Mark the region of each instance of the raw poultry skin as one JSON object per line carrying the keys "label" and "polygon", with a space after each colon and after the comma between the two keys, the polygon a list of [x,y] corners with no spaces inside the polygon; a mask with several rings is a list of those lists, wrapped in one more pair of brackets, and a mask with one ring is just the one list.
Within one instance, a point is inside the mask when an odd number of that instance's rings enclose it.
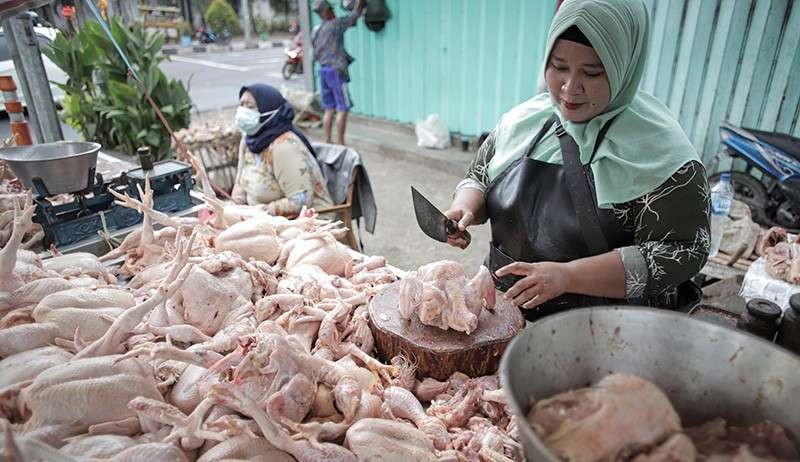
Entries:
{"label": "raw poultry skin", "polygon": [[352,426],[347,432],[344,444],[362,461],[432,462],[437,460],[432,442],[419,430],[407,423],[382,419],[363,419]]}
{"label": "raw poultry skin", "polygon": [[[497,402],[497,377],[472,381],[458,376],[425,390],[439,403],[430,414],[410,391],[417,387],[413,362],[397,357],[385,365],[376,359],[367,306],[373,296],[398,277],[382,257],[358,256],[336,240],[343,230],[306,210],[295,220],[265,216],[263,209],[230,207],[209,196],[207,200],[217,213],[209,223],[175,218],[154,212],[148,203],[125,199],[125,205],[141,211],[166,228],[155,232],[147,226],[122,244],[124,249],[108,254],[107,259],[127,256],[123,267],[134,277],[126,286],[117,286],[96,258],[86,255],[66,255],[44,262],[31,252],[6,246],[2,268],[15,276],[0,295],[0,434],[0,451],[20,449],[11,458],[63,461],[106,460],[218,460],[222,459],[323,461],[388,460],[520,460],[507,433],[514,431],[510,411]],[[472,434],[469,447],[460,452],[451,446],[452,439]]]}
{"label": "raw poultry skin", "polygon": [[612,374],[599,381],[595,386],[566,392],[536,403],[528,414],[528,422],[542,438],[551,451],[563,460],[571,462],[611,461],[635,454],[644,448],[653,447],[681,429],[680,418],[664,393],[652,383],[636,376],[625,374]]}
{"label": "raw poultry skin", "polygon": [[611,374],[592,387],[568,391],[534,404],[528,414],[528,423],[552,452],[562,460],[572,462],[607,462],[622,461],[645,462],[776,462],[800,460],[800,454],[789,439],[782,427],[768,420],[746,427],[729,427],[724,419],[716,419],[696,427],[682,429],[678,416],[668,399],[656,385],[637,376],[626,374]]}
{"label": "raw poultry skin", "polygon": [[718,418],[697,427],[688,428],[684,431],[693,441],[699,455],[698,460],[726,460],[724,458],[732,458],[729,460],[745,462],[764,460],[783,460],[787,461],[800,460],[800,454],[781,427],[773,422],[765,421],[746,427],[739,427],[729,426],[725,420]]}
{"label": "raw poultry skin", "polygon": [[482,308],[494,309],[495,293],[490,274],[486,267],[482,266],[470,281],[460,264],[448,260],[444,260],[423,266],[401,281],[399,309],[404,320],[416,315],[423,324],[438,327],[443,330],[452,329],[471,334],[477,327]]}

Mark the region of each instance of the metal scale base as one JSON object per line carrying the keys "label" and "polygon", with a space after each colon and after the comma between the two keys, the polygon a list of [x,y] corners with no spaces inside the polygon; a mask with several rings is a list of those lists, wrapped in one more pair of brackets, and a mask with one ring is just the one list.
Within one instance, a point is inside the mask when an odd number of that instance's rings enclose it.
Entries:
{"label": "metal scale base", "polygon": [[74,194],[76,200],[55,206],[48,198],[46,187],[33,181],[37,195],[35,201],[37,205],[35,221],[41,224],[45,232],[44,244],[48,247],[52,244],[59,246],[66,246],[97,235],[104,227],[109,230],[116,230],[136,225],[142,221],[143,216],[135,210],[117,205],[114,197],[107,191],[110,189],[140,200],[137,185],[144,189],[145,173],[154,192],[154,209],[166,213],[173,213],[190,208],[192,204],[189,193],[193,185],[190,164],[173,160],[166,160],[154,164],[154,169],[146,172],[139,168],[126,172],[118,178],[105,182],[98,174],[95,184],[86,190]]}

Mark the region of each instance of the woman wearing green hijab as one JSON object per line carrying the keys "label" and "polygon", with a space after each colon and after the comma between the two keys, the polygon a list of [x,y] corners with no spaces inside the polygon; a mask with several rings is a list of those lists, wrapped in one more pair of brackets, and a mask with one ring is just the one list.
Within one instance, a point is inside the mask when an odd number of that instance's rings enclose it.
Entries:
{"label": "woman wearing green hijab", "polygon": [[[447,216],[458,221],[460,230],[489,219],[493,234],[488,263],[498,289],[531,319],[569,308],[612,303],[627,303],[685,310],[699,300],[699,290],[689,281],[706,262],[709,242],[708,189],[705,172],[693,147],[666,106],[638,89],[644,69],[649,38],[647,10],[641,0],[566,0],[555,15],[548,36],[545,78],[549,92],[535,97],[506,113],[481,147],[464,181],[459,184]],[[461,232],[450,237],[449,244],[462,247],[468,244]]]}

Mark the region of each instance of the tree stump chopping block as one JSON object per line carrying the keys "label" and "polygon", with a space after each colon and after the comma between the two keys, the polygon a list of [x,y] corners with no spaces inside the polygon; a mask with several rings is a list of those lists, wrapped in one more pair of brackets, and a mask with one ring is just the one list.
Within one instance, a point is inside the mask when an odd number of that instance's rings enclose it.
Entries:
{"label": "tree stump chopping block", "polygon": [[498,368],[503,352],[511,340],[526,324],[519,309],[512,306],[510,302],[498,297],[494,310],[482,310],[476,330],[469,335],[459,331],[442,329],[422,324],[416,316],[409,320],[402,319],[399,310],[399,284],[395,283],[384,288],[369,304],[370,325],[379,357],[386,362],[398,355],[403,355],[416,363],[418,379],[429,377],[442,381],[446,380],[455,372],[461,372],[471,377],[476,377],[493,374]]}

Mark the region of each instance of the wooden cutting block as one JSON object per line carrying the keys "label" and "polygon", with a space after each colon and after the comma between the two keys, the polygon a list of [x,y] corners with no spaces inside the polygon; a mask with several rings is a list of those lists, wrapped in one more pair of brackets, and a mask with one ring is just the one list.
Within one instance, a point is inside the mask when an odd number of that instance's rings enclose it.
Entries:
{"label": "wooden cutting block", "polygon": [[409,320],[403,319],[399,312],[399,283],[394,283],[384,288],[369,304],[370,324],[379,357],[385,362],[398,355],[403,355],[416,363],[418,378],[430,377],[443,381],[455,372],[459,371],[471,377],[476,377],[493,374],[497,369],[506,346],[524,326],[525,322],[520,310],[498,296],[494,311],[483,310],[476,330],[469,335],[459,331],[442,329],[422,324],[416,316]]}

